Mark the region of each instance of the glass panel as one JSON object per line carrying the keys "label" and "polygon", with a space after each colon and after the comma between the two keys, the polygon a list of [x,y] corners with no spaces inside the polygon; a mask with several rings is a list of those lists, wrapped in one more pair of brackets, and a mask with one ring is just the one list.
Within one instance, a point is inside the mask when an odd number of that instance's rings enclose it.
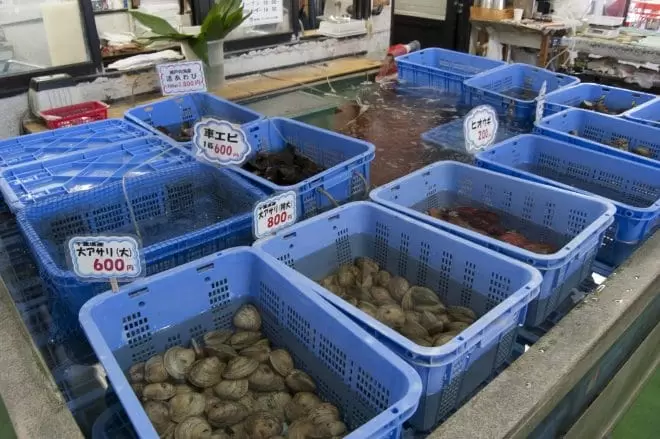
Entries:
{"label": "glass panel", "polygon": [[438,20],[444,20],[446,15],[447,0],[398,0],[395,5],[395,14]]}
{"label": "glass panel", "polygon": [[75,1],[41,0],[0,0],[0,77],[21,74],[38,69],[90,62],[90,56],[86,41],[79,3]]}
{"label": "glass panel", "polygon": [[226,40],[236,40],[289,32],[292,32],[290,13],[289,9],[291,4],[290,0],[244,0],[244,9],[253,11],[252,16],[238,28],[236,29],[227,36]]}

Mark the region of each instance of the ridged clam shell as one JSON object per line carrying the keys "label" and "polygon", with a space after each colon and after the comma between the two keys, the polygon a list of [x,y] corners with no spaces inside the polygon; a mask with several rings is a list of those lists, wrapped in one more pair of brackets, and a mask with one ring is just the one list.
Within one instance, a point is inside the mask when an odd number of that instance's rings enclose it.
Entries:
{"label": "ridged clam shell", "polygon": [[166,402],[152,400],[154,401],[146,401],[144,404],[144,409],[148,417],[152,424],[161,426],[165,425],[171,421],[169,406]]}
{"label": "ridged clam shell", "polygon": [[283,377],[275,373],[268,364],[260,364],[258,368],[248,377],[249,389],[258,392],[266,392],[284,390],[286,389]]}
{"label": "ridged clam shell", "polygon": [[191,393],[176,395],[169,400],[169,409],[171,417],[174,422],[180,423],[185,419],[191,416],[200,416],[205,413],[206,403],[206,398],[201,394],[193,392]]}
{"label": "ridged clam shell", "polygon": [[179,424],[176,427],[174,434],[174,439],[210,439],[212,432],[211,426],[201,417],[196,416],[194,417],[190,417],[184,420]]}
{"label": "ridged clam shell", "polygon": [[158,383],[166,381],[169,377],[168,373],[164,366],[164,360],[162,355],[154,355],[146,361],[145,366],[145,381],[149,383]]}
{"label": "ridged clam shell", "polygon": [[378,320],[387,326],[396,329],[400,328],[404,325],[405,321],[405,315],[402,309],[398,305],[392,304],[384,305],[378,308],[378,311],[376,317]]}
{"label": "ridged clam shell", "polygon": [[240,355],[254,359],[261,363],[268,362],[271,351],[270,347],[266,345],[259,345],[255,344],[246,348],[245,348],[240,351]]}
{"label": "ridged clam shell", "polygon": [[240,350],[245,348],[254,344],[261,339],[262,335],[261,332],[251,331],[238,331],[231,336],[229,340],[229,344],[235,349]]}
{"label": "ridged clam shell", "polygon": [[176,390],[173,384],[169,383],[150,383],[152,384],[147,384],[143,390],[143,399],[148,400],[158,400],[162,401],[167,400],[174,396],[176,394]]}
{"label": "ridged clam shell", "polygon": [[174,346],[166,351],[163,358],[165,368],[170,376],[176,380],[183,380],[195,361],[196,355],[193,349],[184,348],[180,346]]}
{"label": "ridged clam shell", "polygon": [[134,364],[129,368],[128,373],[128,379],[130,383],[139,383],[145,380],[145,362],[140,362],[135,364]]}
{"label": "ridged clam shell", "polygon": [[305,418],[311,410],[318,406],[322,403],[318,396],[310,392],[300,392],[295,394],[291,401],[285,406],[285,412],[286,418],[289,422],[293,422],[301,418]]}
{"label": "ridged clam shell", "polygon": [[245,378],[252,374],[259,366],[260,363],[255,359],[239,356],[232,359],[228,362],[222,374],[223,379],[236,380]]}
{"label": "ridged clam shell", "polygon": [[278,349],[271,352],[269,356],[269,362],[273,370],[285,378],[294,368],[294,364],[293,360],[291,356],[286,350],[282,349]]}
{"label": "ridged clam shell", "polygon": [[282,423],[276,416],[269,412],[261,411],[253,414],[246,418],[244,424],[246,433],[249,435],[250,439],[269,439],[283,432]]}
{"label": "ridged clam shell", "polygon": [[190,369],[187,376],[189,382],[195,386],[201,388],[206,388],[211,387],[218,383],[222,378],[222,373],[227,364],[222,362],[216,357],[208,357],[203,359],[202,359],[195,362]]}
{"label": "ridged clam shell", "polygon": [[410,286],[408,282],[404,277],[396,276],[391,278],[388,285],[388,289],[392,297],[398,302],[400,302],[407,291],[409,290]]}
{"label": "ridged clam shell", "polygon": [[286,378],[285,380],[287,387],[295,393],[300,392],[314,392],[316,389],[316,385],[313,379],[309,375],[304,372],[300,370],[293,370]]}
{"label": "ridged clam shell", "polygon": [[231,426],[244,420],[248,415],[248,411],[246,407],[237,402],[231,401],[221,402],[214,405],[208,410],[208,417],[209,423],[215,427]]}
{"label": "ridged clam shell", "polygon": [[245,304],[233,315],[233,323],[236,328],[240,330],[256,332],[260,330],[262,323],[261,315],[256,307],[250,304]]}
{"label": "ridged clam shell", "polygon": [[237,401],[239,400],[248,393],[248,379],[238,379],[236,380],[223,380],[214,386],[214,391],[216,395],[220,398],[224,400],[232,400]]}

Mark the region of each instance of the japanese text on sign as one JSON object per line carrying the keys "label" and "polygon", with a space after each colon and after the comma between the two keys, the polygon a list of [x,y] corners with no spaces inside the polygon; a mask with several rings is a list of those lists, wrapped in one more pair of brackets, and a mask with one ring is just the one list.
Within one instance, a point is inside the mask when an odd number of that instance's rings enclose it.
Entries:
{"label": "japanese text on sign", "polygon": [[494,142],[499,126],[499,122],[495,110],[489,106],[484,105],[473,108],[466,116],[464,123],[464,133],[466,145],[466,150],[471,153],[485,150],[489,146]]}
{"label": "japanese text on sign", "polygon": [[254,212],[254,234],[257,239],[267,236],[295,223],[297,218],[297,197],[295,192],[289,191],[259,202],[255,207]]}
{"label": "japanese text on sign", "polygon": [[537,99],[536,112],[535,119],[538,123],[543,117],[546,91],[547,89],[547,81],[544,81],[540,89]]}
{"label": "japanese text on sign", "polygon": [[157,66],[159,78],[163,95],[175,95],[193,92],[202,92],[207,90],[204,74],[202,61],[188,61],[183,62],[161,64]]}
{"label": "japanese text on sign", "polygon": [[246,12],[249,11],[253,12],[243,24],[243,26],[255,26],[281,23],[283,20],[283,0],[243,0],[243,5]]}
{"label": "japanese text on sign", "polygon": [[198,160],[206,161],[223,166],[228,165],[239,165],[245,161],[251,149],[243,130],[225,121],[221,121],[213,119],[207,119],[195,124],[194,131],[193,142],[195,146],[195,154]]}
{"label": "japanese text on sign", "polygon": [[74,271],[78,277],[87,279],[104,280],[111,278],[134,278],[140,276],[142,272],[139,243],[135,239],[129,236],[82,236],[69,239],[69,252]]}

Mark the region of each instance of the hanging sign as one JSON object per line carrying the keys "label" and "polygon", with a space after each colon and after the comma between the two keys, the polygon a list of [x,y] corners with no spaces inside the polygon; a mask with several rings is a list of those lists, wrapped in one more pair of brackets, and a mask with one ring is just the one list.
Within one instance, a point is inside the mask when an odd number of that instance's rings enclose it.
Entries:
{"label": "hanging sign", "polygon": [[222,121],[214,119],[205,119],[195,124],[194,129],[193,141],[195,150],[195,156],[199,160],[208,162],[222,166],[231,165],[240,165],[246,160],[251,151],[250,145],[244,132],[241,128],[226,121]]}
{"label": "hanging sign", "polygon": [[536,110],[536,114],[535,118],[536,122],[540,122],[543,117],[544,110],[545,98],[547,87],[547,81],[544,81],[539,91],[537,99]]}
{"label": "hanging sign", "polygon": [[163,95],[176,95],[197,92],[205,92],[207,89],[202,61],[184,61],[180,62],[161,64],[157,65],[157,69]]}
{"label": "hanging sign", "polygon": [[265,237],[278,231],[295,223],[297,219],[297,196],[295,192],[291,191],[282,193],[257,203],[253,212],[253,229],[254,235],[257,239]]}
{"label": "hanging sign", "polygon": [[279,23],[283,22],[283,4],[282,0],[243,0],[242,3],[245,11],[251,11],[251,15],[245,21],[242,26],[248,27]]}
{"label": "hanging sign", "polygon": [[90,280],[107,281],[113,279],[120,279],[135,278],[142,275],[142,264],[140,256],[140,246],[137,240],[130,236],[110,236],[100,235],[98,236],[79,236],[71,238],[68,243],[70,259],[75,274],[82,279]]}
{"label": "hanging sign", "polygon": [[474,153],[484,150],[494,142],[499,126],[498,116],[493,107],[484,105],[473,108],[465,117],[464,122],[464,134],[467,152]]}

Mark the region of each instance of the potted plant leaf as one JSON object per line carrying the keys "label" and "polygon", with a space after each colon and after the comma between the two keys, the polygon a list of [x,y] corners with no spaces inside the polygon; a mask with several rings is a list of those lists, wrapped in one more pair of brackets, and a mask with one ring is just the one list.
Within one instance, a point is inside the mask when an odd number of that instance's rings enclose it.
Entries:
{"label": "potted plant leaf", "polygon": [[204,63],[207,86],[212,89],[220,87],[224,84],[224,51],[223,47],[224,39],[231,31],[235,29],[250,16],[251,11],[245,12],[241,0],[217,0],[207,15],[197,33],[182,33],[178,31],[165,20],[159,17],[134,10],[130,11],[131,15],[140,23],[151,31],[154,35],[144,37],[140,39],[149,43],[157,41],[171,41],[180,43],[183,53],[187,60],[200,60]]}

